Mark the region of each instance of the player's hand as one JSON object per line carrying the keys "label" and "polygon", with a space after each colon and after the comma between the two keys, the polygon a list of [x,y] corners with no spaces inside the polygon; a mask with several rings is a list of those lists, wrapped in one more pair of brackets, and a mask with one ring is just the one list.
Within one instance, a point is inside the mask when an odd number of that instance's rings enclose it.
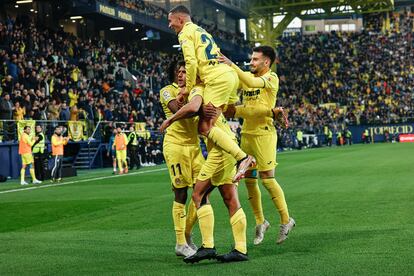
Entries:
{"label": "player's hand", "polygon": [[35,141],[38,141],[39,139],[39,137],[35,137]]}
{"label": "player's hand", "polygon": [[228,58],[222,54],[220,52],[220,54],[217,59],[218,59],[219,62],[222,63],[226,64],[230,66],[234,63]]}
{"label": "player's hand", "polygon": [[223,115],[227,118],[234,118],[236,110],[235,105],[233,104],[229,105],[228,105],[226,110],[223,113]]}
{"label": "player's hand", "polygon": [[219,114],[218,110],[210,103],[206,105],[204,105],[203,104],[202,109],[203,117],[204,117],[208,119],[212,119],[216,118]]}
{"label": "player's hand", "polygon": [[171,121],[167,119],[161,124],[160,128],[160,132],[163,133],[165,132],[167,128],[171,125]]}
{"label": "player's hand", "polygon": [[273,118],[276,124],[285,129],[286,129],[289,127],[289,123],[286,110],[284,108],[280,107],[276,107],[272,109],[273,115],[274,113],[274,118]]}

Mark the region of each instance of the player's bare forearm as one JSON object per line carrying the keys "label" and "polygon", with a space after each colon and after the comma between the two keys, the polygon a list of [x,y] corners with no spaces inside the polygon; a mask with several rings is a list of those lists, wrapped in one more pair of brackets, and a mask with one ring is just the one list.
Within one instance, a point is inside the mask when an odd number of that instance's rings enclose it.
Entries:
{"label": "player's bare forearm", "polygon": [[202,98],[198,96],[195,96],[190,102],[185,105],[180,109],[172,116],[169,119],[171,124],[172,123],[179,120],[180,120],[193,117],[193,116],[197,115],[202,103]]}
{"label": "player's bare forearm", "polygon": [[180,108],[180,105],[179,105],[177,100],[173,100],[168,103],[168,107],[172,113],[176,113]]}

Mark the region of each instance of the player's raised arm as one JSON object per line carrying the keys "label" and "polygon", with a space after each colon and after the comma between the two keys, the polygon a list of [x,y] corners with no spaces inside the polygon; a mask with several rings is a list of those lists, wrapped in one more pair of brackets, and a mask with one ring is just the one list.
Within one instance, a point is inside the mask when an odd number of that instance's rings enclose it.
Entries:
{"label": "player's raised arm", "polygon": [[179,35],[179,41],[182,49],[185,62],[186,76],[186,83],[185,87],[187,92],[191,91],[192,87],[196,84],[197,70],[197,61],[196,56],[193,39],[190,34],[187,34],[183,33]]}
{"label": "player's raised arm", "polygon": [[249,73],[242,70],[228,58],[221,54],[218,59],[221,62],[226,64],[230,66],[235,70],[238,75],[239,79],[248,87],[253,88],[278,88],[278,79],[276,75],[273,72],[269,80],[261,76],[257,77],[252,74]]}

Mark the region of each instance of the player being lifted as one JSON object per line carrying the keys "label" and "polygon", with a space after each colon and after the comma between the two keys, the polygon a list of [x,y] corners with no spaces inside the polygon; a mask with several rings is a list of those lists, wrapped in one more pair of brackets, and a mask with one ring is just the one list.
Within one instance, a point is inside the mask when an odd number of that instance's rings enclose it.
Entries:
{"label": "player being lifted", "polygon": [[[186,213],[187,189],[193,185],[204,161],[199,144],[200,144],[197,129],[197,120],[194,118],[189,118],[175,123],[169,128],[164,137],[163,148],[163,152],[170,175],[172,187],[175,197],[172,208],[172,213],[176,238],[176,244],[175,251],[176,255],[188,257],[196,253],[197,248],[192,241],[191,237],[191,233],[193,226],[197,219],[195,206],[192,200],[190,201],[187,215]],[[180,107],[176,99],[179,92],[179,87],[185,86],[185,80],[186,76],[185,67],[184,61],[172,64],[169,73],[172,84],[165,87],[160,90],[160,100],[166,117],[170,118]]]}
{"label": "player being lifted", "polygon": [[[232,178],[236,171],[235,166],[236,160],[228,153],[208,139],[207,144],[208,156],[202,167],[197,179],[192,198],[197,208],[197,215],[202,238],[202,245],[194,255],[185,258],[184,261],[188,263],[193,263],[201,260],[217,258],[220,261],[225,262],[244,261],[248,260],[247,254],[246,237],[246,217],[238,199],[237,184],[234,184]],[[214,216],[213,209],[209,202],[208,197],[213,188],[217,186],[228,210],[235,244],[235,248],[230,252],[223,255],[217,256],[214,244]],[[204,92],[203,94],[204,87],[198,85],[193,88],[188,97],[189,102],[163,123],[160,129],[162,132],[169,126],[174,127],[173,123],[198,114],[203,102]],[[225,135],[234,141],[236,140],[234,135],[230,129],[224,116],[221,113],[215,124]],[[202,115],[199,116],[201,121]]]}
{"label": "player being lifted", "polygon": [[[246,173],[245,180],[249,198],[256,220],[256,236],[254,242],[255,246],[263,241],[264,234],[271,224],[264,218],[261,199],[261,195],[257,179],[257,170],[263,184],[269,193],[274,204],[279,212],[281,224],[277,243],[280,244],[287,238],[289,232],[295,225],[295,221],[290,217],[283,190],[275,179],[277,136],[276,130],[273,124],[272,114],[280,115],[275,108],[279,84],[279,80],[276,73],[272,72],[270,67],[275,60],[276,55],[274,49],[268,46],[261,46],[253,48],[252,57],[250,63],[250,72],[244,72],[227,58],[221,54],[219,61],[225,63],[233,68],[237,73],[241,82],[242,92],[242,106],[236,107],[235,113],[231,114],[231,106],[225,114],[236,117],[244,117],[241,134],[241,148],[247,153],[255,156],[257,161],[257,165],[254,169],[250,168]],[[268,111],[268,116],[262,116],[246,117],[244,111],[260,113],[259,111],[264,109]]]}
{"label": "player being lifted", "polygon": [[228,104],[231,93],[235,93],[237,89],[239,82],[237,75],[232,68],[218,62],[217,58],[220,51],[213,39],[211,35],[202,28],[192,22],[189,10],[184,6],[180,5],[172,9],[168,15],[169,25],[178,35],[178,39],[182,49],[185,61],[187,78],[185,87],[180,90],[180,95],[178,99],[181,101],[183,96],[188,94],[196,83],[197,75],[204,85],[204,93],[203,104],[212,106],[217,109],[217,116],[211,119],[206,117],[201,117],[198,126],[198,132],[206,137],[214,143],[233,156],[239,163],[238,170],[233,179],[236,182],[243,177],[245,172],[254,161],[254,157],[246,154],[240,148],[223,130],[214,125],[224,106]]}

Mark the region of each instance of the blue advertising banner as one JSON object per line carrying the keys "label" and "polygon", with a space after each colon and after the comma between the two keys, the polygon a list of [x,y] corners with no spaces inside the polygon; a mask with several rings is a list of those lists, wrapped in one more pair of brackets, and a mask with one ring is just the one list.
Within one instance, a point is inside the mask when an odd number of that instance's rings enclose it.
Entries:
{"label": "blue advertising banner", "polygon": [[392,139],[400,134],[410,134],[414,133],[414,123],[407,123],[403,124],[395,124],[373,125],[368,125],[350,126],[348,127],[352,133],[353,141],[355,143],[361,143],[364,131],[368,128],[369,135],[374,142],[384,142],[385,140],[386,133],[390,134],[389,135],[390,139]]}

